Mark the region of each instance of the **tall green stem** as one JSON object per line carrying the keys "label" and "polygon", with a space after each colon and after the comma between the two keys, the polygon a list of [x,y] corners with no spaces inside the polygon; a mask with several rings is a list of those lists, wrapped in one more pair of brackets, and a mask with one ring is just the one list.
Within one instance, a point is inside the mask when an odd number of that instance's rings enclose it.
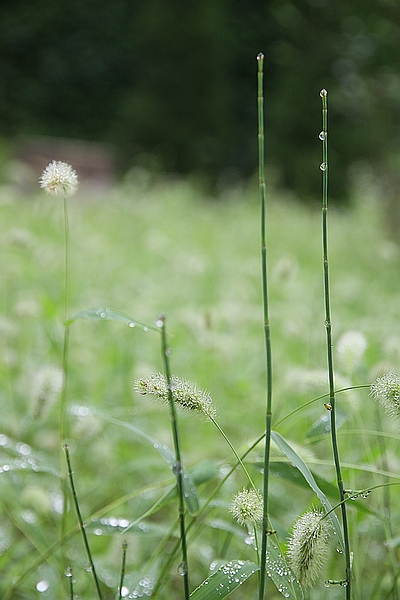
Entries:
{"label": "tall green stem", "polygon": [[161,329],[162,354],[167,384],[168,394],[170,409],[170,415],[174,445],[175,457],[174,473],[176,477],[179,507],[179,517],[180,537],[182,556],[182,561],[178,569],[183,578],[185,600],[189,600],[190,593],[189,584],[189,575],[187,551],[187,544],[185,522],[185,507],[183,485],[183,468],[181,456],[178,426],[176,410],[171,382],[171,374],[169,357],[170,353],[170,349],[167,343],[165,316],[163,315],[158,319],[157,324]]}
{"label": "tall green stem", "polygon": [[269,532],[269,470],[272,412],[272,363],[270,329],[268,306],[267,263],[266,230],[266,191],[264,171],[264,109],[263,86],[263,67],[264,55],[260,53],[257,57],[258,63],[258,158],[259,170],[258,174],[261,209],[261,248],[262,270],[262,287],[265,347],[267,387],[266,396],[266,417],[264,463],[263,494],[263,513],[262,536],[260,563],[260,577],[259,600],[263,600],[265,587],[267,543]]}
{"label": "tall green stem", "polygon": [[336,408],[334,378],[332,332],[330,301],[329,266],[328,259],[328,227],[327,223],[328,203],[328,146],[327,139],[328,135],[327,110],[327,92],[324,88],[320,93],[322,101],[322,130],[320,134],[323,149],[322,156],[322,162],[320,166],[323,176],[322,219],[323,257],[324,287],[325,309],[325,321],[327,348],[327,356],[329,387],[329,404],[326,405],[330,412],[330,422],[332,446],[338,487],[340,498],[342,518],[343,534],[345,549],[346,579],[345,577],[346,600],[350,600],[351,596],[351,568],[349,538],[347,515],[344,488],[341,470],[337,438],[336,421]]}
{"label": "tall green stem", "polygon": [[[61,520],[60,532],[61,540],[61,561],[60,566],[62,572],[65,564],[65,557],[64,538],[66,530],[66,524],[68,508],[67,499],[67,483],[63,469],[62,453],[66,435],[66,412],[67,390],[68,364],[69,334],[69,328],[64,326],[63,335],[62,361],[63,373],[63,384],[61,392],[60,405],[60,418],[59,427],[60,451],[61,491],[63,498],[63,514]],[[65,322],[68,316],[69,296],[69,227],[68,206],[67,197],[64,195],[63,204],[64,236],[64,310],[63,321]]]}
{"label": "tall green stem", "polygon": [[82,517],[77,496],[73,475],[69,453],[69,449],[67,444],[64,444],[64,450],[67,464],[67,468],[73,500],[78,520],[83,539],[84,544],[87,556],[89,563],[89,569],[92,571],[99,600],[103,599],[99,582],[92,557],[87,537],[84,523]]}

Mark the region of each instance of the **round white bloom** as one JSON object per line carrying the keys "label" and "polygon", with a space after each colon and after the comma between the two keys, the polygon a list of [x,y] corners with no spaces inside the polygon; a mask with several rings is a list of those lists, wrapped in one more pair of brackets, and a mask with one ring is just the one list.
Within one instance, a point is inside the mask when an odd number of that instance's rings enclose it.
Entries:
{"label": "round white bloom", "polygon": [[247,527],[253,527],[262,521],[263,515],[263,503],[261,494],[252,489],[250,490],[245,488],[233,497],[231,506],[229,510],[240,525],[243,525]]}
{"label": "round white bloom", "polygon": [[62,196],[66,197],[71,196],[76,192],[78,185],[78,178],[74,169],[67,163],[53,160],[46,168],[39,179],[40,187],[42,188],[48,193],[55,196]]}

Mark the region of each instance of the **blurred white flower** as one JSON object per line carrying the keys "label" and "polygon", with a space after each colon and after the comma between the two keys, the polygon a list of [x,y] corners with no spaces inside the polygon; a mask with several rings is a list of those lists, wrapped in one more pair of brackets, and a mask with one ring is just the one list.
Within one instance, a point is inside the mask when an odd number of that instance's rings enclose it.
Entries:
{"label": "blurred white flower", "polygon": [[398,423],[400,419],[400,377],[393,373],[387,373],[381,377],[377,378],[375,382],[371,385],[370,394],[375,400],[379,402],[389,416],[394,417]]}
{"label": "blurred white flower", "polygon": [[42,188],[48,193],[55,196],[62,196],[66,197],[71,196],[76,192],[78,185],[78,178],[74,169],[67,163],[59,161],[52,161],[46,168],[39,179],[40,187]]}
{"label": "blurred white flower", "polygon": [[32,404],[32,414],[34,419],[38,419],[42,418],[59,396],[61,392],[63,384],[63,370],[56,366],[50,364],[42,367],[38,370],[32,384],[31,400]]}
{"label": "blurred white flower", "polygon": [[365,337],[362,332],[354,331],[348,331],[341,336],[337,344],[337,352],[340,363],[343,370],[346,374],[350,374],[356,370],[360,365],[368,345]]}

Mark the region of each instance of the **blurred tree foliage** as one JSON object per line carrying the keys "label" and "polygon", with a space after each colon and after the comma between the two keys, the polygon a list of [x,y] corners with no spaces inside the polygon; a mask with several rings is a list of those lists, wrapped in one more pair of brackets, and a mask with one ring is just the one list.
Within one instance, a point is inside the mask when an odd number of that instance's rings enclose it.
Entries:
{"label": "blurred tree foliage", "polygon": [[320,191],[320,146],[318,135],[321,124],[319,91],[323,87],[329,90],[330,140],[331,193],[342,198],[348,184],[349,166],[366,161],[381,173],[394,173],[400,152],[400,3],[396,0],[101,0],[1,0],[0,9],[0,135],[5,137],[28,134],[74,137],[111,142],[118,148],[121,171],[144,156],[155,156],[161,169],[180,172],[202,171],[211,177],[252,174],[256,164],[256,56],[261,50],[265,55],[267,160],[279,184],[292,188],[304,198]]}

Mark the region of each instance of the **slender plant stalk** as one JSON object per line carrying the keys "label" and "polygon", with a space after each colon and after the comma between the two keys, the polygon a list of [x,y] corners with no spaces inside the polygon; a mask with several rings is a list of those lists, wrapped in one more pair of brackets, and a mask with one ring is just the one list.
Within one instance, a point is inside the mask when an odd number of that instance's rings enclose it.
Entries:
{"label": "slender plant stalk", "polygon": [[122,591],[124,582],[125,572],[126,563],[127,543],[125,539],[122,545],[122,556],[121,573],[119,586],[118,595],[119,600],[123,599],[122,598]]}
{"label": "slender plant stalk", "polygon": [[320,93],[322,101],[322,130],[319,137],[322,141],[322,163],[320,167],[323,175],[322,216],[323,265],[324,281],[325,315],[325,321],[327,348],[327,356],[329,387],[329,403],[327,406],[330,412],[330,417],[331,437],[336,474],[341,506],[342,522],[345,551],[345,561],[346,569],[345,588],[346,600],[350,600],[351,596],[351,563],[348,524],[344,488],[341,470],[337,438],[336,421],[336,409],[334,379],[332,331],[330,301],[329,268],[328,257],[328,228],[327,223],[328,201],[328,148],[327,139],[328,135],[327,112],[327,92],[324,88]]}
{"label": "slender plant stalk", "polygon": [[70,458],[68,445],[64,444],[63,448],[64,450],[66,459],[68,476],[72,493],[73,500],[85,548],[90,568],[91,572],[92,571],[99,600],[103,600],[99,581],[97,575],[86,533],[85,526],[82,517],[76,492]]}
{"label": "slender plant stalk", "polygon": [[[60,405],[59,430],[60,446],[61,493],[63,498],[63,512],[60,525],[61,547],[61,562],[60,567],[62,573],[65,563],[65,556],[64,539],[66,531],[66,525],[68,508],[67,503],[67,482],[63,468],[64,463],[63,458],[63,444],[65,443],[66,431],[66,413],[67,391],[68,369],[69,331],[69,327],[64,326],[63,331],[62,365],[63,369],[63,383],[61,392]],[[68,205],[67,197],[64,195],[63,204],[64,236],[64,249],[65,253],[64,260],[64,323],[68,317],[69,296],[69,256],[70,252],[69,237],[69,228]]]}
{"label": "slender plant stalk", "polygon": [[263,86],[263,66],[264,56],[261,52],[257,57],[258,63],[258,139],[259,189],[261,205],[261,247],[262,269],[262,294],[263,300],[266,365],[267,388],[266,395],[266,415],[263,488],[263,515],[260,566],[259,600],[263,600],[265,588],[267,542],[269,531],[269,471],[272,415],[272,363],[270,329],[268,305],[267,266],[266,227],[266,191],[264,171],[264,109]]}
{"label": "slender plant stalk", "polygon": [[171,373],[169,357],[170,353],[170,349],[167,343],[165,316],[161,315],[157,322],[160,328],[161,333],[162,353],[167,384],[170,409],[170,414],[175,454],[175,460],[174,471],[176,476],[179,508],[179,516],[180,538],[182,557],[182,561],[179,567],[179,572],[183,578],[185,600],[189,600],[190,593],[189,584],[189,573],[187,551],[187,544],[185,522],[185,507],[183,485],[183,468],[181,456],[179,434],[176,410],[171,382]]}

